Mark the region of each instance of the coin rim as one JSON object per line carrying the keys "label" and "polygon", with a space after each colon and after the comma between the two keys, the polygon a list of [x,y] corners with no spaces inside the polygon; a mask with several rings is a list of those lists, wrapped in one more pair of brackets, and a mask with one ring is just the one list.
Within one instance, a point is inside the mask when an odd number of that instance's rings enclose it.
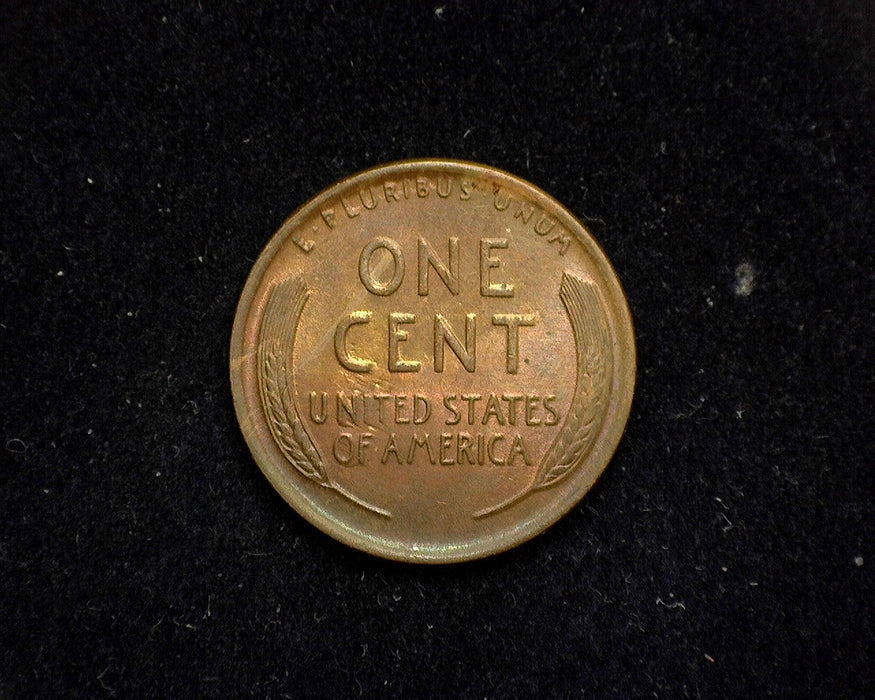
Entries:
{"label": "coin rim", "polygon": [[[229,362],[232,396],[240,428],[255,461],[275,489],[295,511],[314,526],[346,545],[391,560],[419,563],[453,563],[481,558],[513,548],[540,534],[570,512],[582,499],[604,472],[614,455],[627,425],[636,382],[637,362],[633,321],[626,296],[611,262],[587,227],[562,204],[548,193],[520,177],[497,168],[465,160],[433,158],[396,161],[372,167],[344,178],[310,198],[287,217],[260,252],[248,275],[236,309],[231,338]],[[612,287],[606,303],[614,316],[617,344],[619,396],[615,416],[599,433],[603,456],[597,470],[587,469],[592,478],[564,497],[550,500],[549,507],[524,520],[510,532],[505,530],[459,544],[450,543],[440,548],[415,548],[387,542],[335,520],[322,509],[314,508],[310,499],[285,477],[285,471],[264,451],[255,426],[247,404],[242,366],[247,358],[243,351],[243,338],[253,301],[263,276],[291,233],[312,211],[358,182],[379,177],[382,173],[396,175],[423,169],[447,169],[466,172],[483,179],[491,177],[506,178],[551,204],[564,218],[569,230],[591,255],[607,287]]]}

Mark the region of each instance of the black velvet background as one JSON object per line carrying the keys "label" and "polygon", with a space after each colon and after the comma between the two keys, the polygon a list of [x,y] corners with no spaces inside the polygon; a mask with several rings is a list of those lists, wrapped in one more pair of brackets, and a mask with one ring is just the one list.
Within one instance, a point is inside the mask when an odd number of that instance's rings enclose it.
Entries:
{"label": "black velvet background", "polygon": [[[685,4],[646,9],[626,3],[545,3],[533,8],[446,2],[372,10],[338,2],[270,7],[265,3],[118,3],[89,7],[7,1],[0,8],[0,203],[0,615],[0,695],[274,697],[639,697],[862,696],[873,689],[873,288],[873,19],[870,3]],[[250,456],[233,415],[226,350],[237,299],[254,258],[285,217],[316,192],[348,174],[386,161],[426,155],[483,161],[533,181],[589,222],[623,281],[636,325],[640,372],[632,414],[617,456],[582,504],[545,534],[512,552],[471,564],[432,568],[390,563],[347,549],[308,525],[276,495]],[[752,290],[739,287],[739,265],[752,266]]]}

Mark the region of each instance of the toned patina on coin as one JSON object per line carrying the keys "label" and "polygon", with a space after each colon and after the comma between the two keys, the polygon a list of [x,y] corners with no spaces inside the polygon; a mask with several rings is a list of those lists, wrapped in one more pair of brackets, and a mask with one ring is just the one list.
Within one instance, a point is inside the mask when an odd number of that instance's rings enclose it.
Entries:
{"label": "toned patina on coin", "polygon": [[629,413],[635,376],[635,348],[630,314],[621,286],[606,256],[584,226],[549,195],[512,175],[478,164],[423,159],[378,167],[343,180],[306,203],[279,228],[255,263],[239,303],[229,352],[233,395],[240,426],[258,465],[285,500],[312,524],[348,545],[391,559],[421,562],[452,562],[477,558],[511,548],[539,533],[575,506],[603,471],[618,444]]}

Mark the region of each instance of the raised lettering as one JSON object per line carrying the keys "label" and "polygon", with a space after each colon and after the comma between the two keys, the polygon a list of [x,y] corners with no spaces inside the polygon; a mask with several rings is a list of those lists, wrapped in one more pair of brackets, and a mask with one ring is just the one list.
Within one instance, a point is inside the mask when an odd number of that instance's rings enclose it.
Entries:
{"label": "raised lettering", "polygon": [[499,466],[504,464],[505,462],[494,454],[494,447],[496,443],[505,440],[504,436],[501,434],[493,434],[489,439],[487,446],[487,452],[490,462]]}
{"label": "raised lettering", "polygon": [[466,370],[471,373],[475,372],[476,360],[476,315],[472,313],[466,315],[465,332],[465,347],[453,331],[448,322],[442,315],[436,313],[434,324],[434,370],[439,373],[444,371],[444,344],[448,345]]}
{"label": "raised lettering", "polygon": [[476,464],[477,460],[471,451],[472,445],[472,440],[471,435],[465,432],[458,433],[457,444],[456,461],[458,464],[462,464],[462,457],[464,456],[468,463],[472,465]]}
{"label": "raised lettering", "polygon": [[390,198],[395,201],[399,201],[400,197],[395,190],[396,184],[390,181],[386,181],[383,185],[384,197],[386,202],[389,204]]}
{"label": "raised lettering", "polygon": [[426,397],[414,393],[413,402],[413,424],[421,424],[427,421],[431,414],[431,407]]}
{"label": "raised lettering", "polygon": [[371,439],[375,436],[371,433],[360,433],[358,440],[358,461],[361,465],[365,462],[364,455],[365,450],[371,445]]}
{"label": "raised lettering", "polygon": [[510,374],[515,374],[518,372],[519,355],[519,327],[523,326],[526,327],[534,326],[536,322],[534,315],[526,314],[494,314],[492,318],[493,325],[506,327],[506,371]]}
{"label": "raised lettering", "polygon": [[[373,239],[363,247],[359,261],[359,272],[360,278],[367,290],[376,295],[387,296],[395,292],[403,280],[405,268],[402,250],[397,242],[389,238],[382,237]],[[371,263],[372,257],[377,249],[384,249],[390,254],[394,266],[392,279],[388,282],[383,282],[374,278]]]}
{"label": "raised lettering", "polygon": [[421,198],[425,198],[429,194],[428,181],[424,176],[418,176],[416,179],[416,188],[417,196]]}
{"label": "raised lettering", "polygon": [[437,179],[436,190],[439,197],[443,198],[447,198],[451,193],[453,180],[447,174],[439,174]]}
{"label": "raised lettering", "polygon": [[561,229],[552,235],[546,240],[551,243],[560,243],[560,249],[559,251],[560,255],[564,255],[571,242],[570,238],[566,232]]}
{"label": "raised lettering", "polygon": [[[352,434],[346,433],[341,433],[334,442],[333,453],[336,460],[342,465],[348,465],[351,461],[354,455]],[[341,443],[346,443],[346,449],[341,448]]]}
{"label": "raised lettering", "polygon": [[448,433],[441,433],[440,440],[440,464],[445,465],[451,465],[455,463],[452,455],[452,434]]}
{"label": "raised lettering", "polygon": [[489,419],[494,417],[499,425],[505,425],[506,421],[502,413],[500,404],[495,394],[490,394],[487,403],[482,420],[482,425],[488,425]]}
{"label": "raised lettering", "polygon": [[334,335],[334,347],[336,356],[341,365],[348,370],[360,373],[371,372],[375,366],[374,362],[349,354],[346,344],[346,337],[349,329],[352,325],[367,324],[371,318],[371,311],[355,311],[339,322]]}
{"label": "raised lettering", "polygon": [[556,220],[544,213],[543,213],[534,227],[534,231],[540,236],[544,236],[551,231],[556,224]]}
{"label": "raised lettering", "polygon": [[516,418],[517,412],[516,410],[517,404],[525,398],[522,394],[503,394],[501,398],[508,403],[508,423],[511,425],[516,425]]}
{"label": "raised lettering", "polygon": [[364,208],[368,210],[373,210],[377,205],[377,201],[370,186],[362,188],[359,192],[359,198]]}
{"label": "raised lettering", "polygon": [[406,424],[410,423],[410,419],[409,415],[403,415],[407,398],[406,394],[394,395],[394,419],[396,424]]}
{"label": "raised lettering", "polygon": [[303,251],[308,254],[312,250],[315,245],[315,241],[306,238],[302,239],[299,232],[296,232],[292,237],[293,242]]}
{"label": "raised lettering", "polygon": [[393,396],[389,394],[375,394],[374,398],[377,402],[378,419],[380,423],[385,423],[384,414],[384,401],[392,400]]}
{"label": "raised lettering", "polygon": [[394,454],[397,464],[402,464],[402,459],[399,453],[397,445],[397,438],[395,433],[390,433],[389,439],[387,441],[381,456],[380,462],[384,465],[388,460],[390,454]]}
{"label": "raised lettering", "polygon": [[416,319],[415,314],[394,312],[389,314],[388,327],[389,332],[388,351],[388,369],[392,372],[419,372],[420,365],[419,361],[402,359],[399,350],[399,344],[407,340],[409,336],[408,331],[401,329],[400,325],[414,324]]}
{"label": "raised lettering", "polygon": [[543,407],[550,415],[550,417],[544,420],[544,425],[549,426],[556,425],[559,421],[559,417],[558,413],[554,408],[552,404],[556,398],[554,395],[544,396],[543,403]]}
{"label": "raised lettering", "polygon": [[445,421],[447,425],[455,425],[459,423],[461,419],[461,413],[452,402],[457,400],[457,394],[444,395],[443,403],[446,409],[453,413],[452,417],[448,417]]}
{"label": "raised lettering", "polygon": [[467,421],[469,425],[473,425],[475,418],[475,404],[483,397],[479,394],[464,394],[460,397],[468,403],[468,408]]}
{"label": "raised lettering", "polygon": [[490,270],[501,267],[501,259],[491,257],[492,250],[509,248],[507,239],[485,238],[480,240],[480,287],[481,295],[487,297],[513,297],[513,284],[499,283],[492,283],[490,276]]}
{"label": "raised lettering", "polygon": [[519,207],[513,216],[516,218],[521,218],[524,224],[528,224],[535,210],[534,206],[527,202],[523,201],[519,203]]}
{"label": "raised lettering", "polygon": [[497,211],[505,211],[509,206],[511,202],[510,194],[499,189],[494,190],[494,206]]}
{"label": "raised lettering", "polygon": [[345,212],[349,218],[354,218],[360,215],[360,210],[347,203],[341,195],[340,201]]}
{"label": "raised lettering", "polygon": [[506,462],[508,465],[513,466],[515,458],[519,455],[523,460],[526,465],[532,465],[528,455],[525,450],[521,436],[517,434],[514,438]]}
{"label": "raised lettering", "polygon": [[338,426],[350,427],[358,424],[358,400],[359,396],[356,391],[352,396],[348,396],[345,392],[339,391],[336,396],[336,414]]}
{"label": "raised lettering", "polygon": [[450,237],[448,243],[448,267],[439,259],[437,253],[426,239],[419,237],[418,242],[418,292],[421,297],[429,294],[429,267],[433,268],[449,291],[454,295],[459,295],[459,239],[455,237]]}
{"label": "raised lettering", "polygon": [[321,408],[317,409],[316,404],[317,392],[311,391],[309,395],[310,401],[310,416],[312,421],[317,424],[321,424],[325,422],[327,415],[327,410],[326,406],[327,402],[327,392],[320,392],[321,402]]}
{"label": "raised lettering", "polygon": [[331,207],[321,211],[321,215],[323,220],[328,227],[332,230],[336,225],[334,211]]}
{"label": "raised lettering", "polygon": [[429,461],[431,464],[435,464],[435,458],[428,433],[424,433],[421,437],[419,434],[414,433],[411,440],[406,458],[406,462],[409,464],[413,462],[416,450],[419,447],[424,447],[428,455]]}
{"label": "raised lettering", "polygon": [[538,396],[527,396],[525,404],[525,421],[527,425],[532,426],[541,425],[541,419],[534,416],[535,413],[538,407]]}

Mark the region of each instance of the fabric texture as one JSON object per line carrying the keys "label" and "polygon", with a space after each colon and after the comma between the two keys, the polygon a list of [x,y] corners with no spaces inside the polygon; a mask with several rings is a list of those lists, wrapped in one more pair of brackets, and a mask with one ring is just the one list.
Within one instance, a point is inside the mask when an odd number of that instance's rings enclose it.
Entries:
{"label": "fabric texture", "polygon": [[[0,6],[0,456],[0,695],[7,697],[862,697],[873,692],[873,289],[873,15],[866,2],[686,3],[397,4],[106,2],[90,6],[11,2]],[[616,456],[582,503],[546,533],[510,552],[466,565],[430,567],[390,563],[346,548],[310,526],[275,493],[251,457],[235,418],[228,378],[228,346],[236,303],[254,258],[287,215],[323,188],[364,168],[406,157],[471,159],[510,171],[545,189],[588,224],[622,280],[635,322],[639,366],[632,414]]]}

